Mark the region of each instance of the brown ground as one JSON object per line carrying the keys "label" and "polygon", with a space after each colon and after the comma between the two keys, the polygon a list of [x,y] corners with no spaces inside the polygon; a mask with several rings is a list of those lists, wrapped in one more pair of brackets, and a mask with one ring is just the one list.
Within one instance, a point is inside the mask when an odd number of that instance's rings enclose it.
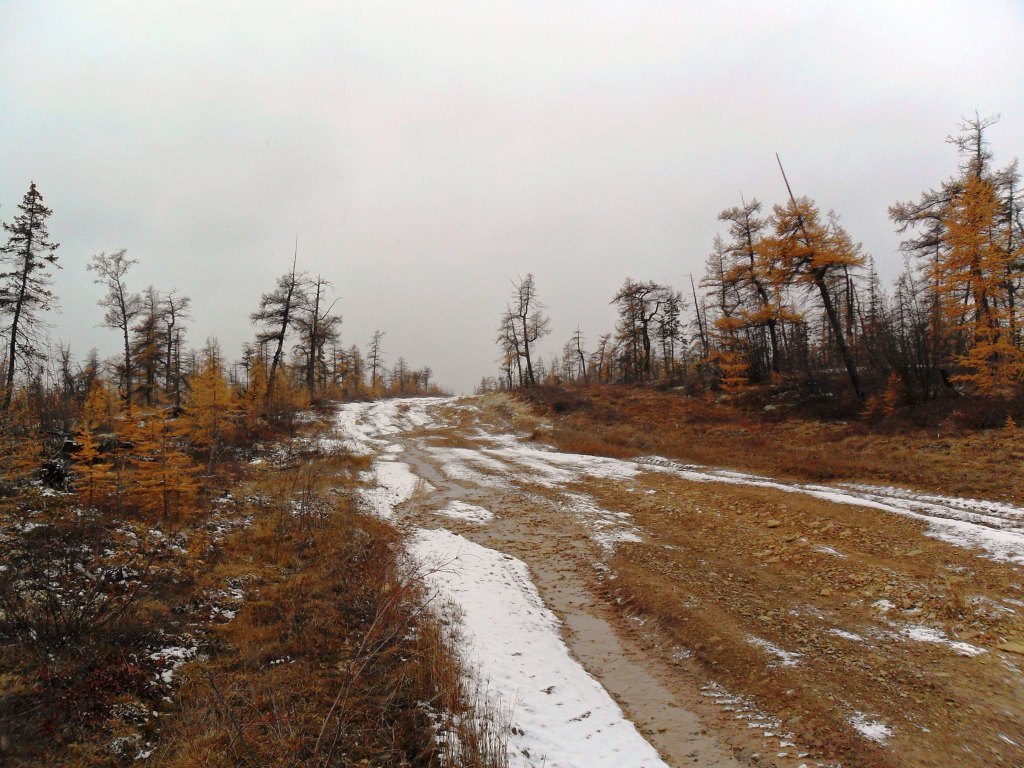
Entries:
{"label": "brown ground", "polygon": [[[562,490],[530,483],[528,471],[495,474],[515,483],[504,490],[448,481],[407,438],[405,460],[441,494],[418,499],[421,513],[451,497],[463,497],[494,512],[497,520],[485,529],[445,520],[445,525],[483,543],[515,554],[531,566],[543,598],[565,618],[571,648],[674,764],[701,764],[699,754],[684,751],[701,732],[742,764],[770,765],[917,766],[1024,765],[1024,588],[1021,569],[927,537],[920,522],[879,511],[768,489],[691,482],[663,473],[643,474],[630,481],[590,480]],[[700,424],[692,405],[665,395],[611,390],[563,417],[534,418],[510,401],[494,397],[478,416],[456,415],[457,427],[418,433],[422,445],[486,448],[486,439],[474,431],[480,417],[488,430],[525,432],[570,449],[610,454],[661,453],[693,461],[804,479],[828,476],[885,483],[912,477],[915,488],[1020,500],[1020,477],[1004,477],[993,468],[998,455],[1013,455],[1014,443],[1003,435],[974,472],[956,466],[920,433],[905,439],[874,434],[849,424],[787,423],[741,427],[742,417]],[[610,555],[588,540],[578,520],[557,510],[561,490],[588,493],[604,510],[628,512],[644,541],[618,544]],[[612,627],[622,654],[637,660],[656,683],[628,686],[609,651],[587,651],[595,617]],[[925,642],[900,635],[913,624],[984,650],[979,656],[962,656],[948,643]],[[850,725],[857,712],[893,730],[885,746],[865,738]],[[680,707],[697,716],[698,725],[675,735],[667,707]],[[988,438],[961,436],[945,440],[961,455]],[[912,470],[893,461],[900,450],[922,458]],[[788,666],[759,640],[800,657]],[[757,727],[747,709],[767,714],[769,727]],[[816,455],[825,468],[808,471],[800,462]],[[871,447],[872,455],[857,454],[853,446]],[[809,438],[828,440],[829,445],[801,443]]]}

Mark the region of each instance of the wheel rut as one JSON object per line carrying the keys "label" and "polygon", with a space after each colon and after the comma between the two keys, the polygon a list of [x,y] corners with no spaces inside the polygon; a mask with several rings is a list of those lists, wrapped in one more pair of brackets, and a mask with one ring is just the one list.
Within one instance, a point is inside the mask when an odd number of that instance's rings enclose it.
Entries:
{"label": "wheel rut", "polygon": [[[597,546],[586,534],[579,522],[543,487],[531,488],[521,477],[511,484],[499,475],[487,475],[494,483],[451,479],[432,447],[424,437],[404,436],[397,440],[405,449],[397,458],[410,466],[414,474],[427,483],[401,508],[400,519],[406,524],[429,528],[444,527],[480,545],[517,557],[528,565],[543,602],[562,620],[563,638],[574,657],[604,686],[638,728],[671,766],[699,765],[711,768],[729,768],[742,765],[725,746],[709,732],[698,713],[686,704],[700,696],[696,689],[681,697],[679,677],[669,665],[655,661],[597,590],[604,576]],[[483,507],[495,516],[484,526],[446,517],[437,513],[453,500]]]}

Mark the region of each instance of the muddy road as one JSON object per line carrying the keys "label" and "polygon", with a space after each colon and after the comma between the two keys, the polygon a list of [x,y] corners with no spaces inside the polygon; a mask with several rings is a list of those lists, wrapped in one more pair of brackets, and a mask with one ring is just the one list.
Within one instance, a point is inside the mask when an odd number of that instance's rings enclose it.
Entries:
{"label": "muddy road", "polygon": [[345,405],[336,418],[336,445],[376,456],[361,499],[367,509],[410,531],[415,557],[439,564],[430,577],[440,596],[458,606],[467,658],[509,720],[512,765],[706,766],[921,765],[1024,765],[1024,635],[1021,563],[1024,559],[1024,516],[1019,508],[887,488],[787,484],[721,469],[683,466],[651,456],[625,460],[557,452],[526,436],[543,432],[543,424],[509,400],[495,397],[455,401],[421,400]]}

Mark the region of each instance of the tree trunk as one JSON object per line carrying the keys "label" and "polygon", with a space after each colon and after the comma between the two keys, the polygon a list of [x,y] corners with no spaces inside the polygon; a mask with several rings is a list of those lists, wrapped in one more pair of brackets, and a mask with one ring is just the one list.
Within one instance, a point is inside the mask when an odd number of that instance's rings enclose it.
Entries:
{"label": "tree trunk", "polygon": [[16,302],[14,314],[11,325],[8,364],[2,412],[6,412],[9,408],[12,400],[16,367],[17,335],[20,318],[23,306],[29,272],[31,264],[32,228],[30,219],[30,225],[26,241],[24,256],[24,261],[18,298]]}
{"label": "tree trunk", "polygon": [[290,284],[283,310],[283,315],[280,332],[277,336],[277,344],[268,377],[265,407],[269,408],[273,392],[273,387],[276,373],[281,361],[283,345],[290,319],[291,306],[295,283],[293,270],[292,274],[293,278]]}
{"label": "tree trunk", "polygon": [[127,413],[131,413],[132,395],[132,374],[131,357],[129,337],[129,323],[126,303],[124,298],[123,287],[119,291],[119,299],[121,311],[124,353],[126,386],[125,389],[125,401]]}
{"label": "tree trunk", "polygon": [[321,293],[321,283],[318,277],[316,288],[316,293],[312,312],[309,348],[306,367],[306,383],[310,398],[313,398],[315,390],[315,368],[318,351],[317,349],[318,327],[320,297]]}
{"label": "tree trunk", "polygon": [[827,317],[834,336],[835,341],[846,368],[856,397],[863,402],[866,398],[862,388],[857,368],[843,335],[840,321],[824,278],[824,274],[820,270],[814,272],[814,280],[819,290],[826,312]]}
{"label": "tree trunk", "polygon": [[528,321],[526,316],[522,315],[523,328],[524,332],[523,343],[524,356],[527,364],[527,386],[531,387],[535,385],[535,381],[534,377],[530,352],[529,343],[527,323]]}

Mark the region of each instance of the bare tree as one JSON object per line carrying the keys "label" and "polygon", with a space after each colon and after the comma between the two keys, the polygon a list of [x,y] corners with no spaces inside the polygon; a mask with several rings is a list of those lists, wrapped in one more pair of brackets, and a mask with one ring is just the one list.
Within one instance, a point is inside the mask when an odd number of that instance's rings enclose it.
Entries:
{"label": "bare tree", "polygon": [[612,303],[617,305],[619,313],[618,337],[628,354],[628,360],[631,370],[627,373],[632,379],[650,378],[652,371],[652,337],[651,328],[670,289],[652,281],[637,282],[627,277],[622,286],[613,298]]}
{"label": "bare tree", "polygon": [[345,379],[345,385],[346,391],[349,397],[354,397],[359,396],[363,393],[365,386],[365,367],[363,355],[358,345],[353,344],[349,349],[345,355],[346,372]]}
{"label": "bare tree", "polygon": [[367,360],[371,368],[371,394],[378,397],[382,391],[383,359],[382,339],[386,333],[379,330],[375,330],[371,340],[368,345]]}
{"label": "bare tree", "polygon": [[404,357],[400,356],[394,367],[392,375],[393,382],[397,385],[397,391],[399,395],[404,395],[406,383],[408,382],[408,367]]}
{"label": "bare tree", "polygon": [[317,374],[321,372],[321,380],[326,369],[325,350],[327,344],[339,340],[342,317],[331,313],[337,300],[327,304],[326,291],[332,284],[318,276],[310,284],[307,304],[296,315],[296,324],[302,336],[301,352],[305,360],[305,376],[306,386],[311,398],[315,395]]}
{"label": "bare tree", "polygon": [[257,340],[261,345],[272,343],[276,346],[268,376],[265,406],[269,407],[272,399],[275,380],[282,358],[282,354],[287,333],[297,322],[297,317],[300,308],[308,304],[307,290],[309,286],[309,282],[305,274],[297,272],[297,248],[290,271],[278,277],[274,290],[262,295],[258,310],[250,315],[251,322],[266,326],[257,335]]}
{"label": "bare tree", "polygon": [[536,380],[531,345],[551,331],[549,318],[544,314],[545,307],[537,298],[536,284],[533,274],[527,274],[525,278],[521,278],[518,282],[514,282],[513,303],[509,313],[513,322],[513,334],[517,335],[521,344],[520,353],[526,364],[526,374],[525,385],[534,387]]}
{"label": "bare tree", "polygon": [[182,319],[192,319],[188,313],[191,303],[190,297],[183,295],[178,295],[177,289],[172,288],[164,299],[162,318],[163,323],[164,343],[166,355],[164,389],[169,395],[173,390],[174,405],[179,407],[181,399],[181,345],[182,329],[179,324]]}
{"label": "bare tree", "polygon": [[133,335],[132,354],[134,358],[134,366],[138,378],[137,391],[148,406],[153,404],[163,366],[165,361],[164,348],[165,338],[161,327],[164,300],[154,286],[149,286],[142,296],[138,321],[132,328]]}
{"label": "bare tree", "polygon": [[510,307],[506,307],[506,311],[502,316],[501,325],[497,339],[502,356],[501,361],[502,367],[508,388],[512,388],[515,384],[513,377],[514,370],[519,386],[523,386],[525,382],[522,365],[522,349],[519,338],[519,332],[517,326],[517,317]]}
{"label": "bare tree", "polygon": [[590,375],[598,382],[607,381],[611,379],[611,359],[614,353],[611,341],[611,334],[606,334],[600,336],[595,350],[590,355],[590,363],[589,367]]}
{"label": "bare tree", "polygon": [[129,335],[132,324],[141,311],[141,296],[128,290],[125,279],[127,273],[137,260],[126,257],[126,249],[122,249],[109,255],[101,253],[93,257],[87,269],[95,273],[94,282],[106,288],[106,293],[98,302],[99,306],[106,308],[104,319],[104,326],[121,331],[123,340],[123,397],[126,407],[130,411],[131,403],[133,372],[133,362]]}
{"label": "bare tree", "polygon": [[583,336],[578,327],[563,349],[563,365],[565,377],[574,382],[581,381],[587,384],[588,378],[587,357],[583,349]]}

